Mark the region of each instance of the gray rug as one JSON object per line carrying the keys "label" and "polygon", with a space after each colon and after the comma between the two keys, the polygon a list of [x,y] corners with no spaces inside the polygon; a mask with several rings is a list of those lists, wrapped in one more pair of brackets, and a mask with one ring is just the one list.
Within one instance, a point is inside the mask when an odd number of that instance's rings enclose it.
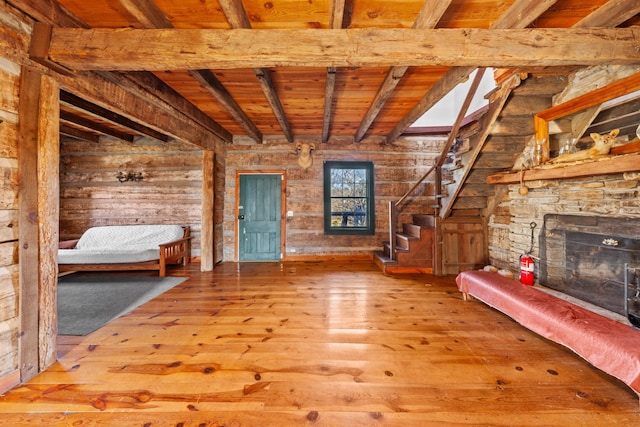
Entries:
{"label": "gray rug", "polygon": [[186,277],[131,277],[76,273],[59,278],[57,297],[58,311],[58,327],[60,335],[87,335],[109,322],[125,314],[186,280]]}

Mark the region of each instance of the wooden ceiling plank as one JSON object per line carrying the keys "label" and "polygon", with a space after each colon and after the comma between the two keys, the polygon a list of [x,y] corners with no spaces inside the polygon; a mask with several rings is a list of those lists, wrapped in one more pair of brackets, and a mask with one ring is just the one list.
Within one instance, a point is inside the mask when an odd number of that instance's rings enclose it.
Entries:
{"label": "wooden ceiling plank", "polygon": [[[470,75],[474,68],[470,66],[462,67],[458,66],[454,66],[434,85],[416,105],[394,128],[387,136],[385,140],[386,144],[390,143],[397,139],[403,132],[438,102],[443,97]],[[557,0],[543,0],[536,2],[532,2],[528,0],[517,0],[491,27],[492,29],[525,28],[557,2]]]}
{"label": "wooden ceiling plank", "polygon": [[144,26],[147,28],[173,28],[172,24],[152,0],[117,0],[130,14]]}
{"label": "wooden ceiling plank", "polygon": [[244,129],[248,132],[249,136],[257,142],[262,144],[262,134],[256,126],[241,108],[232,96],[210,70],[195,70],[188,73],[221,104]]}
{"label": "wooden ceiling plank", "polygon": [[[553,29],[543,28],[509,30],[465,29],[429,29],[425,30],[376,28],[335,30],[309,29],[249,30],[156,29],[152,30],[124,29],[78,29],[54,28],[49,49],[49,58],[69,68],[77,70],[139,70],[158,71],[182,69],[214,69],[255,68],[286,66],[321,67],[359,66],[363,67],[408,65],[415,66],[531,67],[572,65],[633,64],[640,61],[639,43],[640,27],[624,28]],[[581,48],[568,49],[568,45]]]}
{"label": "wooden ceiling plank", "polygon": [[122,126],[164,142],[168,142],[170,137],[164,134],[118,114],[97,105],[89,102],[75,95],[65,91],[61,91],[60,96],[61,102],[67,103],[87,112],[95,115]]}
{"label": "wooden ceiling plank", "polygon": [[[293,142],[294,139],[292,131],[282,104],[271,78],[271,73],[269,69],[265,68],[253,68],[253,71],[266,98],[285,136],[289,142]],[[236,28],[251,29],[251,23],[241,2],[230,0],[219,0],[220,5],[231,27]]]}
{"label": "wooden ceiling plank", "polygon": [[135,139],[134,135],[128,134],[90,120],[65,111],[60,111],[60,120],[81,126],[99,133],[117,138],[132,143]]}
{"label": "wooden ceiling plank", "polygon": [[99,143],[100,139],[99,135],[94,134],[90,132],[84,131],[67,125],[61,124],[59,130],[61,135],[64,135],[72,138],[86,141],[95,143]]}
{"label": "wooden ceiling plank", "polygon": [[[390,69],[375,96],[368,110],[360,124],[354,137],[354,142],[360,142],[364,137],[366,133],[407,71],[408,66],[398,67],[397,66]],[[441,1],[443,0],[426,0],[412,28],[417,29],[423,29],[434,28],[442,17],[453,0]]]}

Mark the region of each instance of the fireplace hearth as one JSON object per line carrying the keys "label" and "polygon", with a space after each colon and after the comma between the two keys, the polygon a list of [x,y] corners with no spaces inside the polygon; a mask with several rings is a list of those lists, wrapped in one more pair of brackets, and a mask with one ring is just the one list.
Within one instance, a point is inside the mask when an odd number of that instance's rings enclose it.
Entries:
{"label": "fireplace hearth", "polygon": [[[640,267],[640,220],[632,218],[617,218],[593,216],[563,215],[550,214],[545,216],[540,238],[540,253],[539,282],[543,285],[619,314],[625,315],[625,280],[628,285],[627,293],[629,297],[628,310],[639,315],[637,299],[640,278],[636,271],[636,267]],[[625,279],[625,264],[629,266],[628,275]]]}

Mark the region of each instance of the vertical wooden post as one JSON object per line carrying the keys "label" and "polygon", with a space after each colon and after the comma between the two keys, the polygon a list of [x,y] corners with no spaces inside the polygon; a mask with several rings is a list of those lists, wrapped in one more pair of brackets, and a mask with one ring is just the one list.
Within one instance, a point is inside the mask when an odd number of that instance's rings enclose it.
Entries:
{"label": "vertical wooden post", "polygon": [[395,244],[396,238],[397,216],[397,209],[396,202],[392,201],[389,201],[389,252],[390,250],[389,257],[390,259],[395,260]]}
{"label": "vertical wooden post", "polygon": [[57,332],[57,280],[58,274],[57,253],[59,242],[59,208],[60,204],[59,181],[60,146],[59,135],[59,120],[60,92],[58,83],[51,77],[45,76],[41,78],[40,89],[40,99],[38,125],[38,200],[39,254],[39,341],[40,355],[39,359],[40,371],[56,362]]}
{"label": "vertical wooden post", "polygon": [[21,326],[19,347],[21,381],[25,381],[55,362],[55,351],[57,336],[57,306],[56,302],[59,195],[59,135],[59,90],[55,81],[28,67],[22,67],[20,87],[18,139],[19,189],[19,212],[20,312]]}
{"label": "vertical wooden post", "polygon": [[214,232],[215,226],[214,222],[215,218],[214,212],[215,206],[214,200],[215,168],[215,155],[214,151],[206,150],[203,151],[202,172],[202,205],[201,228],[201,271],[209,271],[213,270],[215,262],[215,245]]}
{"label": "vertical wooden post", "polygon": [[442,263],[443,242],[442,229],[442,219],[440,215],[442,196],[442,167],[438,165],[435,169],[435,201],[437,206],[434,217],[433,260],[433,274],[437,276],[442,275],[443,266]]}

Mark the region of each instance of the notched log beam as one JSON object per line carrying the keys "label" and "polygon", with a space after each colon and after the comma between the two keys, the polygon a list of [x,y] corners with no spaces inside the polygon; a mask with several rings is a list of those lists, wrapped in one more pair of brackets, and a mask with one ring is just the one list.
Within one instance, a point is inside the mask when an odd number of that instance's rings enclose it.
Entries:
{"label": "notched log beam", "polygon": [[233,29],[227,30],[205,29],[93,29],[53,28],[48,58],[76,70],[173,70],[263,68],[286,66],[324,67],[383,66],[433,66],[516,67],[615,64],[634,64],[640,62],[640,27],[624,28],[597,28],[545,29],[537,28],[515,29],[430,29],[426,30],[389,28],[363,29]]}
{"label": "notched log beam", "polygon": [[52,31],[52,27],[47,24],[36,22],[34,24],[29,51],[29,55],[32,60],[52,70],[65,75],[73,75],[74,73],[71,69],[50,60],[48,56],[48,51],[51,39]]}

